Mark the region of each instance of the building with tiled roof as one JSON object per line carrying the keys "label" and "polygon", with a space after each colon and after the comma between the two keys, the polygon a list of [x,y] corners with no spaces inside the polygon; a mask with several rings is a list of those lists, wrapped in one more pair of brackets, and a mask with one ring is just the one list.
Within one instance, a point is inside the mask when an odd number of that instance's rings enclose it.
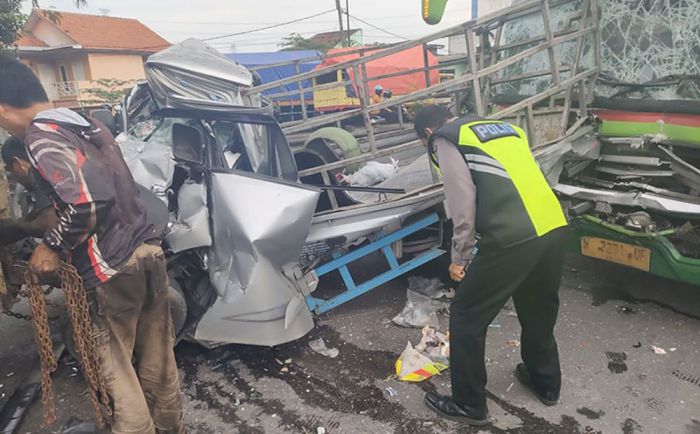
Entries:
{"label": "building with tiled roof", "polygon": [[124,81],[131,83],[145,78],[143,63],[148,56],[169,46],[168,42],[138,20],[105,16],[39,10],[35,9],[31,14],[23,30],[23,35],[16,41],[19,57],[31,67],[43,83],[50,98],[58,106],[78,107],[95,104],[95,97],[84,90],[98,87],[96,80],[109,79]]}
{"label": "building with tiled roof", "polygon": [[359,46],[363,45],[363,35],[361,29],[349,29],[351,30],[334,31],[319,33],[312,36],[309,40],[317,44],[330,49],[333,48],[339,48],[347,46],[348,36],[350,39],[350,46]]}

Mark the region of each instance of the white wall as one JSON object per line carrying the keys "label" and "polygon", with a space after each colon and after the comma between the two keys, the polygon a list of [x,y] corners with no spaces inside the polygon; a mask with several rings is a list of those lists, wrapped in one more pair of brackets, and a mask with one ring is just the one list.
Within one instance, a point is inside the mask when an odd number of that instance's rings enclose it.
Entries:
{"label": "white wall", "polygon": [[507,7],[513,4],[513,0],[479,0],[479,8],[478,13],[480,17],[487,15],[496,11]]}
{"label": "white wall", "polygon": [[[510,6],[513,2],[513,0],[479,0],[478,9],[478,16],[481,17]],[[466,42],[463,35],[456,35],[448,37],[448,54],[466,54]],[[465,17],[466,20],[471,17]],[[471,6],[470,11],[471,13]]]}
{"label": "white wall", "polygon": [[53,25],[41,19],[32,31],[32,32],[36,37],[44,42],[49,46],[58,46],[73,45],[76,43],[59,30]]}

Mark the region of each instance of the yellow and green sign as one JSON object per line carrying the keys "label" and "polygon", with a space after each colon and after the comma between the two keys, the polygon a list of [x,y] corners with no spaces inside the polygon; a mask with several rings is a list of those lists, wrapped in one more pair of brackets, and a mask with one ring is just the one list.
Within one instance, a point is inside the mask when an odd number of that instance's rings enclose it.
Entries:
{"label": "yellow and green sign", "polygon": [[424,21],[428,24],[433,25],[439,23],[443,17],[447,1],[448,0],[422,0],[422,17]]}

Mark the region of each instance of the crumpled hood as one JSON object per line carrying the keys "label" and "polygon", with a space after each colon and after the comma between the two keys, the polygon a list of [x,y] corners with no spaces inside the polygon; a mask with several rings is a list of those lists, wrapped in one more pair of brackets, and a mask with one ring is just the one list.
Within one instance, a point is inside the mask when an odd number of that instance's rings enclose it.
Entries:
{"label": "crumpled hood", "polygon": [[241,94],[241,88],[252,87],[252,74],[244,67],[229,59],[203,42],[195,39],[189,39],[150,56],[145,65],[145,71],[153,99],[159,108],[221,108],[226,109],[230,106],[244,106],[248,105]]}

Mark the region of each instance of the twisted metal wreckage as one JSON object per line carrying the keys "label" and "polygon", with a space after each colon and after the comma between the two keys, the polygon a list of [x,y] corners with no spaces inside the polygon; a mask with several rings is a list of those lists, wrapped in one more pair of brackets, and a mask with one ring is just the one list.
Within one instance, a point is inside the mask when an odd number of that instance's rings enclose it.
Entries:
{"label": "twisted metal wreckage", "polygon": [[[373,241],[422,221],[432,224],[443,199],[442,188],[413,132],[402,123],[379,131],[370,120],[370,112],[419,103],[429,99],[450,101],[457,111],[466,104],[477,113],[524,125],[541,165],[577,225],[601,223],[608,229],[622,227],[630,238],[668,236],[675,250],[699,259],[700,243],[687,246],[687,234],[697,234],[700,220],[700,172],[697,167],[700,140],[678,126],[671,135],[663,122],[647,122],[631,131],[619,104],[658,103],[658,93],[688,102],[692,113],[675,115],[673,123],[697,122],[698,81],[685,71],[697,71],[698,38],[679,39],[688,43],[680,47],[669,21],[670,45],[658,28],[650,33],[645,20],[659,10],[620,10],[621,0],[521,1],[504,10],[421,38],[382,49],[358,48],[358,58],[255,87],[252,73],[199,41],[189,40],[151,56],[146,64],[147,81],[133,90],[124,111],[129,133],[118,138],[136,180],[156,194],[169,208],[170,230],[165,239],[170,252],[171,276],[185,316],[180,335],[210,346],[231,343],[274,345],[300,338],[313,327],[312,310],[321,311],[322,300],[313,297],[319,275],[331,271],[334,258],[344,257],[338,267],[345,280],[349,276],[346,254],[366,240]],[[315,89],[353,86],[361,104],[359,108],[311,117],[304,108],[303,119],[278,125],[262,92],[296,83],[298,95]],[[440,64],[369,78],[365,63],[410,48],[455,35],[464,38],[465,53],[453,53]],[[354,191],[335,183],[337,173],[355,170],[364,162],[394,156],[401,166],[398,175],[374,187],[387,190]],[[424,71],[426,88],[371,105],[368,97],[372,79]],[[433,224],[410,240],[395,236],[378,247],[386,254],[433,252],[426,260],[439,256],[442,232]],[[670,60],[637,59],[634,71],[621,67],[634,50],[631,32],[638,32],[651,46],[696,53],[694,63],[674,54]],[[360,119],[365,129],[357,151],[350,155],[346,136],[332,128],[317,129],[352,118]],[[335,71],[353,71],[352,78],[308,88],[309,79]],[[466,65],[465,74],[434,84],[430,70]],[[602,58],[618,72],[621,76],[600,75]],[[338,304],[368,289],[351,281],[353,288]],[[291,147],[284,134],[305,136],[300,146]],[[385,280],[406,269],[387,256],[394,274],[382,275]],[[694,6],[685,6],[689,15],[700,13]],[[668,12],[682,7],[666,1]]]}

